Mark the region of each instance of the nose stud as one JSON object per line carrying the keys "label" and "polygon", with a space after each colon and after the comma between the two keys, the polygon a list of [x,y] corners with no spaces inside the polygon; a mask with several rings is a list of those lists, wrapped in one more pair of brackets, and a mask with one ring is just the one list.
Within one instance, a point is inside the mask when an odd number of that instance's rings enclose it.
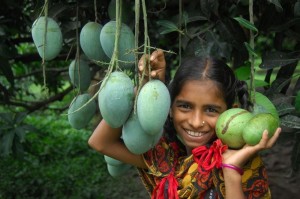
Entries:
{"label": "nose stud", "polygon": [[201,126],[203,127],[205,123],[205,121],[202,121],[202,125]]}

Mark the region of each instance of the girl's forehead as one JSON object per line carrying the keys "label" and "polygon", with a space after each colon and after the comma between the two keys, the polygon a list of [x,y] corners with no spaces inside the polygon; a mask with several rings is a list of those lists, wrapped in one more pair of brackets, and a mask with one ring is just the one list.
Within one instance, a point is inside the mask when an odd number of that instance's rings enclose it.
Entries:
{"label": "girl's forehead", "polygon": [[219,85],[215,82],[210,80],[187,80],[183,85],[177,97],[191,100],[195,99],[199,99],[219,101],[224,101],[224,98],[223,93],[220,89]]}
{"label": "girl's forehead", "polygon": [[197,87],[200,90],[213,90],[213,91],[222,95],[223,91],[222,93],[220,86],[217,82],[207,79],[202,79],[200,80],[189,80],[185,81],[185,82],[181,88],[181,91],[186,90],[188,90],[192,88],[196,90],[197,90]]}

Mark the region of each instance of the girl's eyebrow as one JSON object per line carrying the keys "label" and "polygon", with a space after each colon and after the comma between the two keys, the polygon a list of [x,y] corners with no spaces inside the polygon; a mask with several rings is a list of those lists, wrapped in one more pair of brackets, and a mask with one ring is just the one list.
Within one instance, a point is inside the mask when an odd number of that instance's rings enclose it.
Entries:
{"label": "girl's eyebrow", "polygon": [[205,105],[205,106],[216,109],[222,109],[222,107],[214,104],[209,104]]}
{"label": "girl's eyebrow", "polygon": [[176,104],[189,103],[191,102],[184,100],[175,100],[174,103]]}
{"label": "girl's eyebrow", "polygon": [[[223,109],[222,108],[222,107],[218,105],[214,104],[206,104],[205,107],[213,108],[217,110]],[[191,102],[185,100],[181,100],[179,99],[180,100],[175,100],[174,104],[178,104],[189,103]]]}

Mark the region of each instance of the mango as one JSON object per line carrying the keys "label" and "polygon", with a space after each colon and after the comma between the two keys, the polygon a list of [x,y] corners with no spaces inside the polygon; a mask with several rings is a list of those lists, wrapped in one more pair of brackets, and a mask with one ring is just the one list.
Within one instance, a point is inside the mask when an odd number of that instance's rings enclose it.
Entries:
{"label": "mango", "polygon": [[[134,21],[134,10],[132,6],[132,3],[124,1],[121,7],[121,19],[123,23],[131,23],[129,22]],[[108,7],[108,15],[111,20],[116,20],[116,0],[111,0]]]}
{"label": "mango", "polygon": [[111,165],[116,166],[123,165],[124,163],[123,162],[118,160],[106,155],[104,155],[104,159],[106,163]]}
{"label": "mango", "polygon": [[[130,28],[130,27],[123,23],[121,25],[119,39],[119,43],[117,48],[118,52],[118,60],[122,61],[118,63],[121,68],[130,68],[134,65],[135,61],[135,55],[134,51],[135,47],[135,37],[133,32]],[[116,21],[110,21],[104,25],[100,33],[100,39],[101,45],[106,55],[110,58],[112,57],[114,50],[115,45],[116,27]]]}
{"label": "mango", "polygon": [[132,112],[129,118],[124,125],[122,131],[122,137],[126,146],[128,150],[135,154],[142,154],[144,153],[153,147],[157,144],[161,136],[163,131],[159,133],[154,135],[150,135],[145,132],[141,126],[137,115]]}
{"label": "mango", "polygon": [[[56,21],[49,17],[39,17],[39,18],[35,20],[32,26],[32,36],[34,43],[41,58],[43,58],[48,61],[53,59],[57,57],[61,50],[62,49],[63,39],[62,33],[60,28]],[[47,20],[47,29],[45,29],[45,24]],[[46,32],[46,36],[45,38],[45,34]]]}
{"label": "mango", "polygon": [[243,128],[242,136],[246,144],[253,145],[255,145],[259,143],[262,137],[262,134],[264,130],[268,130],[268,135],[270,139],[274,134],[276,130],[279,126],[279,121],[275,116],[270,113],[259,113],[254,116],[254,117],[250,119],[244,129]]}
{"label": "mango", "polygon": [[95,22],[89,22],[85,24],[81,30],[80,35],[80,45],[83,51],[88,58],[92,60],[101,61],[108,61],[108,58],[104,52],[100,42],[100,38],[99,37],[101,30],[104,27],[100,24]]}
{"label": "mango", "polygon": [[82,92],[86,91],[89,87],[91,82],[91,74],[90,69],[88,64],[85,60],[81,59],[76,59],[71,62],[69,66],[69,75],[71,83]]}
{"label": "mango", "polygon": [[238,108],[232,108],[223,112],[219,117],[216,123],[216,134],[219,139],[230,148],[234,149],[238,149],[244,146],[245,144],[242,134],[243,130],[248,122],[253,116],[250,112],[244,109]]}
{"label": "mango", "polygon": [[134,85],[132,81],[129,76],[122,72],[118,71],[114,71],[108,76],[102,82],[98,96],[99,109],[103,118],[112,128],[116,128],[120,127],[125,123],[129,116],[133,107],[134,95]]}
{"label": "mango", "polygon": [[78,96],[73,99],[68,110],[68,120],[72,127],[78,130],[84,128],[90,121],[94,115],[96,111],[97,106],[95,101],[93,100],[90,101],[91,97],[90,94],[85,93],[85,94],[78,95]]}
{"label": "mango", "polygon": [[126,174],[129,170],[131,167],[132,166],[128,164],[124,164],[116,166],[108,164],[107,163],[107,168],[110,175],[115,178],[119,177]]}
{"label": "mango", "polygon": [[169,112],[171,101],[169,92],[167,88],[164,83],[156,79],[152,79],[154,80],[149,81],[143,86],[138,95],[137,104],[137,113],[139,121],[142,127],[147,134],[151,135],[155,135],[160,133],[163,128],[165,122],[167,118]]}

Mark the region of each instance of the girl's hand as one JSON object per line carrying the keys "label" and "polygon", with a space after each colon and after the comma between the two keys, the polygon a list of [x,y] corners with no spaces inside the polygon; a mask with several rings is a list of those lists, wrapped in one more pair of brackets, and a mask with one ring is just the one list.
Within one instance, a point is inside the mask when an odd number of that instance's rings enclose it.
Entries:
{"label": "girl's hand", "polygon": [[149,79],[149,65],[150,63],[151,71],[151,78],[153,78],[160,79],[163,83],[165,80],[165,75],[166,63],[164,54],[162,50],[161,49],[157,49],[159,50],[155,50],[150,56],[148,55],[143,55],[140,59],[138,65],[140,78],[142,75],[144,70],[145,70],[145,74],[144,78],[147,82]]}
{"label": "girl's hand", "polygon": [[268,138],[268,132],[266,129],[263,133],[262,139],[260,141],[257,145],[251,146],[246,144],[242,149],[236,150],[229,150],[231,149],[226,150],[223,154],[223,163],[226,164],[231,164],[239,167],[243,167],[244,164],[254,155],[260,151],[271,148],[276,142],[281,132],[281,128],[277,128],[277,129],[274,134],[271,138]]}

